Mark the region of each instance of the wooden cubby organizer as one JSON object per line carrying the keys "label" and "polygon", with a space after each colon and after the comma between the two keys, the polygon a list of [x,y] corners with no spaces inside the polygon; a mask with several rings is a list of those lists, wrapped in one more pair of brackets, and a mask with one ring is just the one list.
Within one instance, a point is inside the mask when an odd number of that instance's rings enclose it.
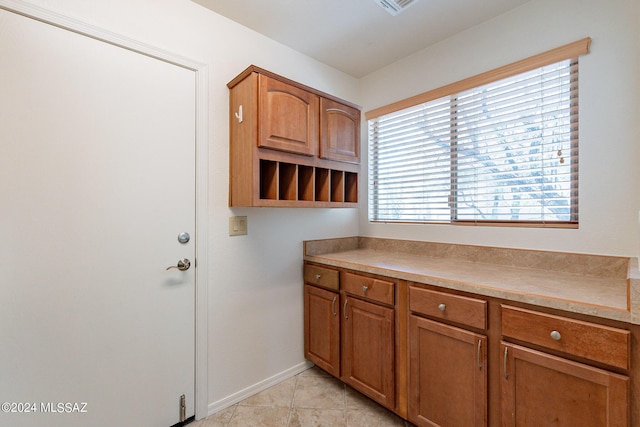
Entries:
{"label": "wooden cubby organizer", "polygon": [[251,65],[228,84],[230,91],[230,206],[293,207],[358,207],[358,178],[360,166],[359,150],[360,140],[360,107]]}
{"label": "wooden cubby organizer", "polygon": [[306,206],[306,202],[311,202],[314,207],[317,203],[346,204],[357,204],[357,173],[338,170],[333,170],[289,163],[261,159],[260,164],[260,194],[259,198],[264,205],[271,206],[270,201],[279,202],[273,206],[278,206],[283,202],[295,201],[296,207],[299,201],[301,206]]}

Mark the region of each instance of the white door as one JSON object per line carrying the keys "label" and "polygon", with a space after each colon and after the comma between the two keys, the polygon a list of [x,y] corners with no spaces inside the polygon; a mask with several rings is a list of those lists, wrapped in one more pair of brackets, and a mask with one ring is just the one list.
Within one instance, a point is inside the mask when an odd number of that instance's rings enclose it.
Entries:
{"label": "white door", "polygon": [[[163,427],[179,423],[181,394],[186,396],[186,418],[194,415],[195,193],[195,72],[153,58],[0,9],[0,402],[5,402],[0,413],[0,426],[134,426]],[[190,270],[165,269],[186,257],[193,262]],[[177,237],[182,231],[191,234],[191,242],[180,243]]]}

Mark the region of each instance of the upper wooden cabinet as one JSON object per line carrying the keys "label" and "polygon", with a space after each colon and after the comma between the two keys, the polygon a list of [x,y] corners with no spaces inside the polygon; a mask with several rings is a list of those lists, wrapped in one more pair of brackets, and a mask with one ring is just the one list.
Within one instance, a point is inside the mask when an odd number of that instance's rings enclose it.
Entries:
{"label": "upper wooden cabinet", "polygon": [[355,163],[359,163],[360,118],[360,110],[322,97],[320,100],[321,121],[320,128],[320,157],[325,159]]}
{"label": "upper wooden cabinet", "polygon": [[259,133],[258,146],[309,156],[315,156],[318,144],[318,112],[319,96],[291,85],[264,75],[259,75]]}
{"label": "upper wooden cabinet", "polygon": [[360,131],[361,114],[358,106],[251,65],[228,84],[230,91],[230,183],[229,206],[322,207],[357,207],[358,187]]}

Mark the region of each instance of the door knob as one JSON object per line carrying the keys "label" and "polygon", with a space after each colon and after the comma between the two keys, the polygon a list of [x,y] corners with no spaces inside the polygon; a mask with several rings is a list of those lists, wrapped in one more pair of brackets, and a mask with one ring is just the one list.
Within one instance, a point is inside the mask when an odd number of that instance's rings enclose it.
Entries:
{"label": "door knob", "polygon": [[179,260],[176,266],[170,266],[165,269],[167,270],[171,270],[169,269],[175,268],[181,271],[185,271],[189,269],[191,264],[190,260],[184,258]]}

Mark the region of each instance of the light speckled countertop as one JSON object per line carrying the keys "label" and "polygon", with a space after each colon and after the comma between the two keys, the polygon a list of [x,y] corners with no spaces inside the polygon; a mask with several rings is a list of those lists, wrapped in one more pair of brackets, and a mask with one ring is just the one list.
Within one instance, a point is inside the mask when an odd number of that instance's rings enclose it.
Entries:
{"label": "light speckled countertop", "polygon": [[343,268],[438,286],[447,289],[451,289],[626,322],[640,324],[640,317],[637,312],[640,307],[635,301],[640,298],[640,280],[637,259],[500,248],[445,244],[359,237],[305,241],[305,260]]}

